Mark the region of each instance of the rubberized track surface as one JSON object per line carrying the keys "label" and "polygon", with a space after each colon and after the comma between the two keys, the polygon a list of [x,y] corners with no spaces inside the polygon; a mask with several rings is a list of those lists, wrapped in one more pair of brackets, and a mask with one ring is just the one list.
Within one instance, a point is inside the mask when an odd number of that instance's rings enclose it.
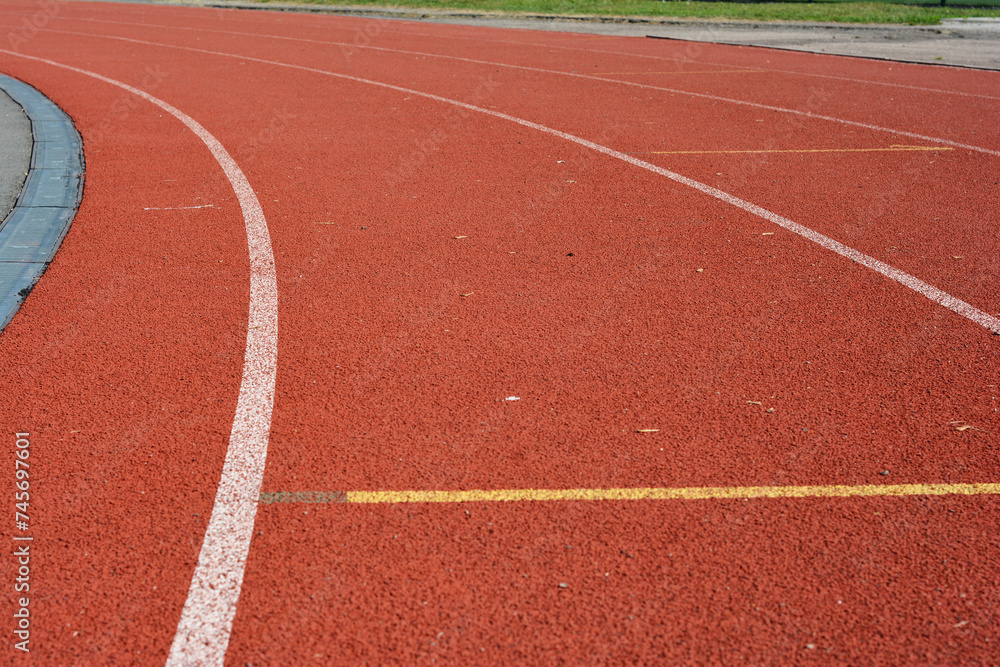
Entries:
{"label": "rubberized track surface", "polygon": [[[39,88],[71,115],[84,138],[88,179],[79,214],[53,264],[0,339],[0,425],[32,434],[32,652],[19,660],[43,664],[146,663],[210,661],[224,652],[226,664],[792,663],[990,663],[1000,640],[998,344],[998,179],[1000,75],[993,73],[666,41],[534,33],[358,19],[106,4],[59,4],[28,30],[33,3],[0,5],[0,69]],[[267,460],[232,633],[188,598],[226,459],[243,423],[264,429]],[[259,201],[273,250],[278,303],[277,364],[272,414],[238,411],[240,397],[267,402],[265,353],[273,322],[247,305],[266,291],[267,266],[252,201]],[[192,628],[222,626],[221,649],[177,648],[186,600]],[[898,271],[893,280],[791,230],[782,219]],[[921,284],[941,291],[937,302],[915,290]]]}

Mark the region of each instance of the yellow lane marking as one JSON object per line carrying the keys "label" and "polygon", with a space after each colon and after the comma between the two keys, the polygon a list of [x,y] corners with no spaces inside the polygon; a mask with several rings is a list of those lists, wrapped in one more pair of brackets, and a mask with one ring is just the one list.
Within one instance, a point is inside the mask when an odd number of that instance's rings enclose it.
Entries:
{"label": "yellow lane marking", "polygon": [[363,504],[558,501],[660,500],[690,500],[774,498],[916,496],[967,495],[1000,495],[1000,483],[977,483],[973,484],[934,484],[794,486],[651,488],[463,490],[443,491],[439,490],[318,492],[275,492],[261,493],[259,500],[263,504],[286,503],[359,503]]}
{"label": "yellow lane marking", "polygon": [[642,71],[620,72],[610,72],[598,73],[592,74],[595,76],[630,75],[655,74],[710,74],[733,73],[758,73],[765,70],[753,69],[736,69],[734,70],[715,70],[693,71]]}
{"label": "yellow lane marking", "polygon": [[696,150],[674,151],[651,151],[631,152],[627,154],[751,154],[774,153],[827,153],[850,152],[884,152],[907,151],[951,151],[955,148],[934,146],[918,146],[894,145],[890,147],[872,148],[854,148],[838,149],[834,148],[818,149],[789,149],[759,150]]}

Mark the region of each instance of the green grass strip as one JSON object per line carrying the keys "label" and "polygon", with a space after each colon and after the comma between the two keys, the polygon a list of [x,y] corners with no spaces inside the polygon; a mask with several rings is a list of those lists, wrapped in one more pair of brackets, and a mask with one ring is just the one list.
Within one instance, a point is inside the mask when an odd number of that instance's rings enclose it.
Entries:
{"label": "green grass strip", "polygon": [[[335,0],[295,0],[302,3],[318,5],[453,10],[467,10],[526,14],[626,17],[726,19],[761,21],[798,21],[881,24],[936,24],[943,18],[976,17],[1000,17],[1000,0],[962,0],[966,2],[992,6],[975,8],[908,4],[900,2],[863,2],[828,0],[816,2],[766,2],[758,3],[634,0],[370,0],[360,4]],[[254,0],[266,4],[269,0]]]}

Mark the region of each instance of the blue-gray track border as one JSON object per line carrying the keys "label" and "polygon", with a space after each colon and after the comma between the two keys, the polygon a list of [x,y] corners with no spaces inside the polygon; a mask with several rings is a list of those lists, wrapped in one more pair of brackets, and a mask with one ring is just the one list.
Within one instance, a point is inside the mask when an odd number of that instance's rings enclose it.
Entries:
{"label": "blue-gray track border", "polygon": [[0,86],[25,112],[30,122],[33,141],[30,167],[21,191],[12,210],[0,223],[0,332],[10,322],[53,259],[74,218],[82,197],[85,165],[81,137],[69,116],[37,89],[19,80],[0,74]]}

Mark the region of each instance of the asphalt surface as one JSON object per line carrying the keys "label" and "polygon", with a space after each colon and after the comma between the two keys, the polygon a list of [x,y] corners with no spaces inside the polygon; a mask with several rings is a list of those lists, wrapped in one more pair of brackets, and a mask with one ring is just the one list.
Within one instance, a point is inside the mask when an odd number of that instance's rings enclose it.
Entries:
{"label": "asphalt surface", "polygon": [[30,124],[23,110],[0,88],[0,221],[4,220],[10,212],[23,186],[30,163],[32,141]]}
{"label": "asphalt surface", "polygon": [[781,23],[715,26],[708,24],[659,26],[646,32],[651,36],[728,44],[752,45],[800,51],[930,64],[940,64],[1000,70],[1000,23],[949,21],[941,26],[853,26],[841,24],[810,25]]}
{"label": "asphalt surface", "polygon": [[723,44],[758,46],[808,52],[931,64],[940,64],[1000,70],[1000,23],[976,23],[954,22],[935,27],[895,25],[816,24],[788,22],[694,21],[679,20],[653,23],[615,22],[548,19],[506,19],[485,18],[431,18],[425,19],[457,24],[626,36],[641,36]]}

